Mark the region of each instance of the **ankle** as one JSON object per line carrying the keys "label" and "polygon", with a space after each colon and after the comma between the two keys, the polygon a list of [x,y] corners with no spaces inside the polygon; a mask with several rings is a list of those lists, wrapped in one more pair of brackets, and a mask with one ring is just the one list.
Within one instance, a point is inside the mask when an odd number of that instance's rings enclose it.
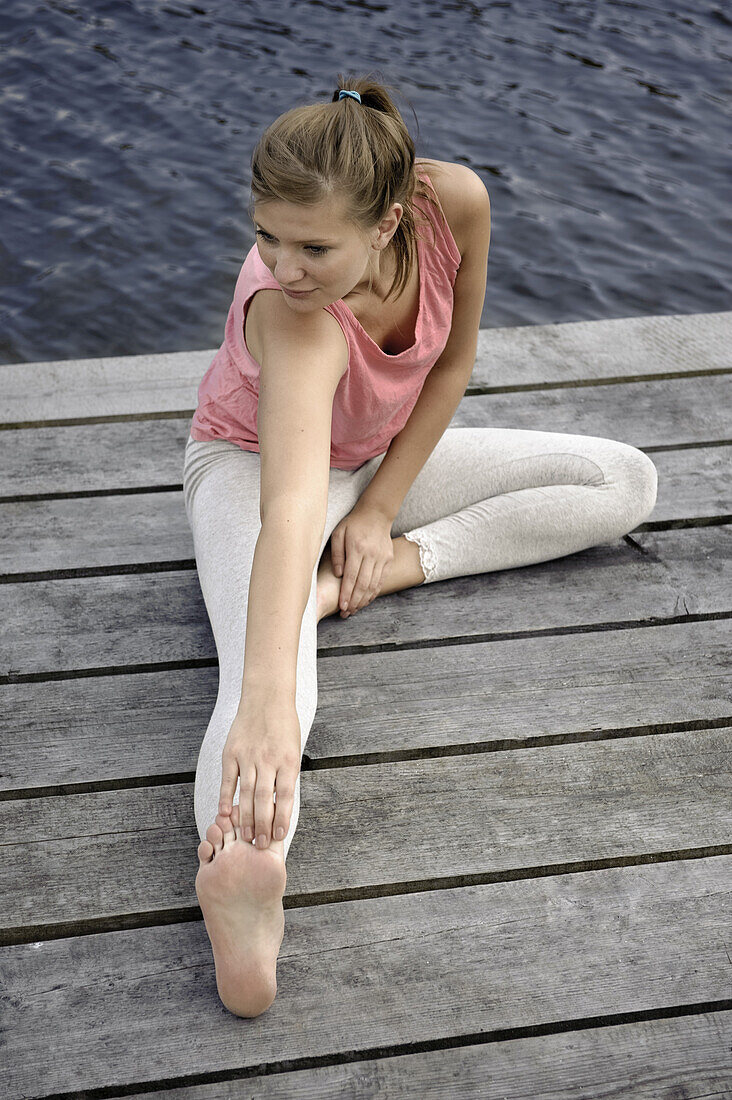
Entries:
{"label": "ankle", "polygon": [[382,595],[423,584],[426,578],[421,566],[419,548],[418,544],[407,539],[402,535],[393,540],[394,548],[394,560],[390,574],[382,590]]}

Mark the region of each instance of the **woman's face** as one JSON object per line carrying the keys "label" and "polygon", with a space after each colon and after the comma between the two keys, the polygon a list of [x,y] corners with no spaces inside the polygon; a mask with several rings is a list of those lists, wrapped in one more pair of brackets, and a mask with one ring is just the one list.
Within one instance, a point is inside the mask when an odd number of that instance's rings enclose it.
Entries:
{"label": "woman's face", "polygon": [[[357,295],[368,290],[370,273],[374,280],[379,276],[381,251],[393,236],[402,212],[401,204],[395,204],[385,219],[364,238],[352,223],[344,219],[341,201],[331,198],[315,206],[307,206],[276,200],[254,204],[254,220],[260,257],[282,288],[285,299],[294,310],[302,312],[324,307],[348,295]],[[301,296],[290,296],[287,291],[307,291]]]}

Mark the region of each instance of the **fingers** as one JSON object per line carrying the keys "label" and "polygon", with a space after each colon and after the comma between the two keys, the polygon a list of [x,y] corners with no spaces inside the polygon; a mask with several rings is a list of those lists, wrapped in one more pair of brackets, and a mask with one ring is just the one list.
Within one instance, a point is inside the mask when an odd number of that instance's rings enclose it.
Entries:
{"label": "fingers", "polygon": [[344,535],[334,529],[330,537],[331,549],[331,562],[334,574],[338,577],[342,576],[345,563],[345,540]]}
{"label": "fingers", "polygon": [[[251,769],[251,777],[242,778],[240,785],[240,800],[238,806],[238,822],[241,838],[250,843],[256,836],[256,848],[267,848],[272,840],[282,840],[287,835],[294,803],[294,793],[299,766],[292,760],[280,768],[277,773],[271,768]],[[276,804],[274,798],[275,788],[277,793]]]}
{"label": "fingers", "polygon": [[233,807],[233,799],[239,774],[239,765],[233,750],[225,748],[222,757],[222,776],[219,799],[219,812],[225,815],[230,814]]}
{"label": "fingers", "polygon": [[350,609],[351,602],[355,603],[354,594],[359,581],[364,560],[360,555],[356,561],[355,553],[351,552],[348,557],[341,585],[339,600],[339,606],[342,611]]}
{"label": "fingers", "polygon": [[238,808],[239,812],[239,824],[243,840],[250,841],[255,837],[254,798],[257,772],[253,764],[243,770],[244,771],[240,778],[240,788]]}
{"label": "fingers", "polygon": [[280,768],[276,781],[276,799],[273,829],[273,840],[283,840],[289,828],[294,802],[294,795],[298,769],[291,766]]}
{"label": "fingers", "polygon": [[374,599],[376,587],[374,583],[376,571],[376,566],[371,560],[362,559],[358,573],[351,583],[349,572],[350,558],[346,568],[346,575],[343,580],[339,598],[339,604],[341,611],[355,612]]}
{"label": "fingers", "polygon": [[274,803],[273,799],[275,782],[275,774],[273,770],[263,768],[258,770],[253,802],[254,808],[254,832],[257,848],[267,848],[272,838],[272,826],[274,815]]}

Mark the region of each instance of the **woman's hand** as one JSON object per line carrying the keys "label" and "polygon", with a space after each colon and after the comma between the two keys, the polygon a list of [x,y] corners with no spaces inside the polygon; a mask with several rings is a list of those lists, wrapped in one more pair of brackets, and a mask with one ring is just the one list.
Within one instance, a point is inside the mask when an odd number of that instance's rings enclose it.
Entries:
{"label": "woman's hand", "polygon": [[394,559],[393,543],[390,534],[393,521],[380,510],[371,506],[358,504],[334,529],[330,537],[332,566],[336,577],[342,577],[339,604],[342,617],[347,617],[369,604],[379,593],[386,573]]}
{"label": "woman's hand", "polygon": [[[283,839],[288,832],[294,801],[295,784],[300,768],[301,729],[294,702],[268,693],[266,698],[254,694],[244,695],[227,737],[222,756],[222,778],[218,811],[225,815],[232,812],[237,777],[240,781],[239,817],[243,838],[249,841],[257,837],[257,847],[267,848],[271,840]],[[273,796],[276,790],[276,804]]]}

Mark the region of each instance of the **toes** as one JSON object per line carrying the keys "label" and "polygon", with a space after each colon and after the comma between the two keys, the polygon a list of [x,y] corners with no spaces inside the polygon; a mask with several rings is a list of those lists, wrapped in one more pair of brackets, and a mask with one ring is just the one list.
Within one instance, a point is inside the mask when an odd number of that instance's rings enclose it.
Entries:
{"label": "toes", "polygon": [[198,858],[201,863],[206,863],[210,862],[214,854],[214,849],[212,844],[209,841],[205,840],[198,845]]}
{"label": "toes", "polygon": [[223,834],[223,840],[225,845],[234,839],[235,839],[235,833],[231,817],[228,815],[217,814],[215,820],[217,826],[219,827]]}
{"label": "toes", "polygon": [[220,851],[223,846],[223,831],[217,824],[213,824],[207,829],[206,838],[211,844],[215,852]]}

